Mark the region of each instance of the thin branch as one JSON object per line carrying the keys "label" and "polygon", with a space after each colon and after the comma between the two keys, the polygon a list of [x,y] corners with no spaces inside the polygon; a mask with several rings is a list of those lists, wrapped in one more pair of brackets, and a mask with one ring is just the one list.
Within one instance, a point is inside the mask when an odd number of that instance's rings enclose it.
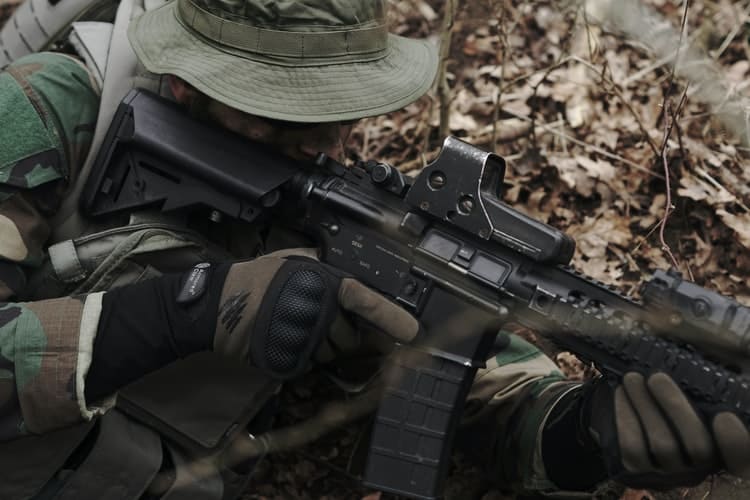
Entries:
{"label": "thin branch", "polygon": [[674,113],[671,113],[670,95],[674,85],[674,80],[676,69],[679,63],[680,50],[682,46],[683,36],[686,30],[688,13],[690,4],[690,0],[686,0],[681,23],[680,35],[677,47],[674,64],[670,73],[669,82],[666,96],[664,100],[662,112],[665,122],[665,132],[661,152],[661,156],[664,168],[664,175],[666,194],[666,199],[664,213],[661,223],[659,232],[661,248],[667,254],[676,270],[679,268],[677,261],[665,239],[665,232],[667,223],[670,215],[674,208],[672,204],[669,162],[667,157],[669,145],[669,140],[674,126],[678,119],[679,115],[687,97],[687,92],[689,85],[686,85],[677,108]]}
{"label": "thin branch", "polygon": [[584,60],[577,56],[573,56],[573,60],[582,64],[589,69],[593,71],[599,76],[602,83],[606,83],[609,88],[604,90],[612,92],[616,95],[629,112],[636,122],[642,134],[655,155],[659,155],[659,148],[653,140],[638,114],[628,99],[626,99],[622,93],[620,86],[612,79],[611,72],[611,68],[609,68],[609,64],[605,62],[603,70],[609,69],[609,76],[603,71],[601,71],[595,66],[589,62]]}
{"label": "thin branch", "polygon": [[548,75],[551,71],[561,67],[568,63],[573,57],[569,55],[545,68],[540,68],[532,71],[516,78],[508,82],[503,88],[504,89],[511,87],[517,84],[525,81],[539,73],[544,72]]}
{"label": "thin branch", "polygon": [[[656,230],[660,228],[661,224],[661,219],[653,224],[645,236],[641,237],[640,241],[636,245],[629,253],[629,255],[636,254],[640,248],[649,238]],[[670,213],[674,210],[670,210]]]}
{"label": "thin branch", "polygon": [[504,24],[505,19],[506,7],[504,4],[502,10],[502,14],[499,20],[501,33],[502,51],[501,58],[502,58],[500,75],[494,97],[491,146],[494,152],[497,144],[497,125],[499,118],[502,97],[504,88],[506,68],[506,62],[508,58],[509,50],[509,44],[508,33],[513,32],[521,19],[518,15],[508,29]]}
{"label": "thin branch", "polygon": [[444,13],[441,37],[440,52],[440,65],[437,79],[439,102],[440,100],[440,112],[439,135],[441,140],[449,134],[450,130],[450,119],[451,91],[447,77],[447,68],[449,61],[453,27],[458,4],[457,0],[447,0],[444,7]]}
{"label": "thin branch", "polygon": [[[670,173],[667,155],[668,151],[668,141],[672,130],[673,122],[668,119],[665,122],[664,145],[662,149],[662,161],[663,161],[666,190],[666,200],[664,214],[660,224],[659,233],[661,248],[667,255],[670,259],[675,269],[680,268],[668,244],[666,243],[664,235],[669,216],[674,209],[671,198]],[[669,106],[668,103],[665,108]]]}

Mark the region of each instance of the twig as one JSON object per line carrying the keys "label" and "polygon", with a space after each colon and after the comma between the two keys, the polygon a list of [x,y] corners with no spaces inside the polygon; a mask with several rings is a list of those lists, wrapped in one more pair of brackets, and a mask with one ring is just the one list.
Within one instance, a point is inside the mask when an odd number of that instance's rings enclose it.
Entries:
{"label": "twig", "polygon": [[[685,2],[681,24],[680,33],[676,51],[675,60],[670,73],[668,92],[668,96],[670,94],[674,84],[674,80],[676,69],[680,62],[680,50],[683,44],[684,34],[686,30],[688,13],[690,5],[690,0],[685,0]],[[666,112],[666,108],[662,111]]]}
{"label": "twig", "polygon": [[620,84],[624,87],[628,87],[630,84],[638,81],[645,76],[660,67],[674,60],[675,56],[672,54],[661,58],[641,70],[626,77]]}
{"label": "twig", "polygon": [[665,122],[665,132],[661,152],[661,156],[664,168],[664,174],[666,197],[664,216],[661,221],[659,233],[661,248],[667,255],[670,259],[675,269],[679,268],[677,261],[665,239],[665,233],[666,227],[669,217],[673,210],[671,194],[670,172],[668,159],[667,157],[671,133],[687,97],[687,92],[689,85],[686,85],[677,108],[673,114],[671,112],[670,95],[672,91],[676,69],[679,63],[679,56],[684,33],[687,25],[687,18],[690,4],[690,0],[686,0],[681,23],[680,35],[675,56],[675,62],[670,73],[669,82],[666,96],[664,100],[662,112]]}
{"label": "twig", "polygon": [[516,17],[508,30],[505,26],[504,21],[506,9],[504,4],[500,20],[500,24],[502,47],[502,51],[501,58],[502,58],[500,75],[494,97],[492,132],[491,147],[494,152],[497,144],[497,126],[501,105],[506,69],[506,62],[508,58],[508,48],[509,44],[508,37],[509,32],[514,31],[519,21],[520,17]]}
{"label": "twig", "polygon": [[544,72],[548,75],[552,71],[565,65],[574,57],[569,55],[551,65],[544,68],[540,68],[532,71],[516,78],[508,82],[504,87],[504,89],[525,81],[530,78],[539,73]]}
{"label": "twig", "polygon": [[651,137],[649,133],[635,109],[631,105],[630,101],[626,99],[622,93],[619,85],[612,79],[611,72],[611,68],[609,68],[609,64],[605,62],[603,69],[609,69],[609,77],[602,71],[601,73],[598,68],[592,64],[574,55],[573,59],[596,73],[600,76],[600,81],[607,84],[609,88],[605,89],[614,93],[626,108],[635,120],[642,134],[655,155],[659,155],[659,149]]}
{"label": "twig", "polygon": [[[532,85],[532,94],[529,99],[535,98],[539,89],[541,85],[557,67],[553,65],[547,70],[535,85]],[[538,148],[537,144],[536,129],[536,114],[532,114],[531,119],[531,135],[530,139],[532,144],[534,148]],[[564,59],[569,60],[569,56]]]}
{"label": "twig", "polygon": [[670,113],[671,107],[669,97],[674,86],[674,78],[677,66],[680,62],[680,51],[683,35],[687,26],[687,18],[690,7],[690,0],[685,0],[685,8],[682,13],[682,22],[680,26],[680,38],[677,44],[677,53],[675,56],[675,61],[669,76],[669,85],[667,88],[667,94],[664,100],[662,114],[664,117],[664,139],[661,150],[661,158],[664,165],[664,180],[667,197],[664,209],[664,216],[659,227],[659,241],[662,251],[667,254],[676,270],[679,266],[671,249],[664,238],[664,233],[667,227],[667,222],[671,213],[675,209],[672,205],[672,186],[670,185],[669,170],[669,161],[667,158],[667,154],[669,147],[669,138],[672,134],[672,130],[678,118],[687,97],[687,93],[689,85],[686,85],[674,114]]}
{"label": "twig", "polygon": [[[652,234],[659,228],[661,224],[661,220],[652,225],[647,234],[641,238],[641,239],[636,245],[628,254],[633,254],[637,253],[643,243],[645,243]],[[671,209],[670,214],[672,210]]]}
{"label": "twig", "polygon": [[732,201],[745,212],[750,212],[750,207],[747,206],[740,197],[729,190],[723,185],[720,183],[704,169],[700,167],[694,167],[694,171],[717,189],[724,192],[728,193],[733,199]]}
{"label": "twig", "polygon": [[666,242],[664,236],[666,225],[670,215],[674,208],[671,199],[670,173],[667,155],[668,149],[668,140],[671,133],[673,123],[666,119],[665,125],[664,145],[662,149],[662,159],[663,163],[666,188],[666,199],[664,215],[661,221],[659,233],[661,248],[669,257],[675,269],[680,268],[669,246]]}
{"label": "twig", "polygon": [[440,112],[439,135],[441,140],[449,134],[450,128],[450,107],[451,101],[450,96],[451,90],[447,78],[447,68],[449,60],[452,37],[452,33],[457,6],[457,0],[447,0],[444,7],[444,14],[441,37],[440,52],[440,65],[437,80],[438,90],[438,94],[440,102]]}

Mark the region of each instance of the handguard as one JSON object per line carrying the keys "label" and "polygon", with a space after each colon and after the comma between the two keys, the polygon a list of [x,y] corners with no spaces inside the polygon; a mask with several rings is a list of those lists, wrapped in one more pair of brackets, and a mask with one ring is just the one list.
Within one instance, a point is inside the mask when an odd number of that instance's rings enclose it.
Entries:
{"label": "handguard", "polygon": [[[410,346],[402,346],[387,376],[388,385],[376,419],[364,482],[372,487],[414,498],[440,498],[454,435],[473,376],[488,356],[500,323],[514,321],[536,330],[595,365],[614,382],[626,371],[637,371],[646,376],[662,370],[672,377],[707,421],[719,411],[732,411],[750,426],[750,386],[744,376],[721,365],[744,368],[750,331],[749,309],[669,273],[658,272],[644,291],[644,304],[567,267],[574,250],[574,241],[564,233],[520,213],[500,201],[504,160],[451,137],[445,141],[440,156],[412,181],[390,165],[369,160],[348,169],[321,154],[315,165],[298,165],[240,138],[198,124],[186,115],[148,94],[134,93],[127,98],[111,131],[102,157],[87,196],[88,211],[94,216],[159,201],[163,210],[175,210],[175,199],[185,189],[193,203],[181,209],[219,211],[241,219],[246,203],[272,218],[273,222],[302,231],[319,241],[322,261],[354,277],[401,305],[418,319],[425,330]],[[267,178],[259,167],[282,166]],[[664,323],[664,310],[671,311],[671,321]],[[687,340],[699,350],[683,347]],[[120,159],[110,163],[108,155]]]}

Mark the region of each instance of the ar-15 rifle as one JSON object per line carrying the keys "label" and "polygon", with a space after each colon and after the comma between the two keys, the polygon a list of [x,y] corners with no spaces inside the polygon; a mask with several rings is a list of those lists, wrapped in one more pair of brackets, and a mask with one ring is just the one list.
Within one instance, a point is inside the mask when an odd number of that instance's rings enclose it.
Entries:
{"label": "ar-15 rifle", "polygon": [[94,216],[155,204],[164,211],[202,207],[248,221],[267,216],[294,225],[319,241],[322,261],[350,274],[400,304],[420,320],[426,333],[401,350],[410,355],[397,356],[377,415],[365,473],[366,485],[415,498],[439,498],[457,424],[476,369],[484,363],[500,322],[516,321],[552,338],[559,345],[594,363],[604,375],[616,381],[628,370],[647,375],[661,370],[672,376],[706,420],[720,411],[733,411],[750,426],[750,388],[741,373],[747,364],[750,326],[750,310],[732,300],[687,281],[674,271],[658,271],[642,287],[640,303],[567,267],[574,251],[574,241],[562,232],[519,213],[500,201],[505,160],[453,138],[446,139],[440,156],[412,181],[390,165],[371,161],[347,168],[321,154],[315,165],[303,165],[236,136],[194,121],[175,105],[142,91],[134,91],[122,102],[102,148],[83,200],[86,212]]}

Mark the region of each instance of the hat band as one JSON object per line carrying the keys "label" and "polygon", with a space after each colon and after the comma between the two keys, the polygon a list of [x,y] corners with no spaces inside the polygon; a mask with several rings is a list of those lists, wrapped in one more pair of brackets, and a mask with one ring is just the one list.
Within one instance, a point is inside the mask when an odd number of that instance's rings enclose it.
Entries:
{"label": "hat band", "polygon": [[388,50],[388,31],[384,25],[350,30],[315,32],[286,31],[266,29],[240,23],[220,17],[198,6],[190,0],[178,0],[177,16],[179,21],[208,39],[223,45],[242,50],[270,56],[292,57],[296,58],[319,57],[323,58],[370,53]]}

